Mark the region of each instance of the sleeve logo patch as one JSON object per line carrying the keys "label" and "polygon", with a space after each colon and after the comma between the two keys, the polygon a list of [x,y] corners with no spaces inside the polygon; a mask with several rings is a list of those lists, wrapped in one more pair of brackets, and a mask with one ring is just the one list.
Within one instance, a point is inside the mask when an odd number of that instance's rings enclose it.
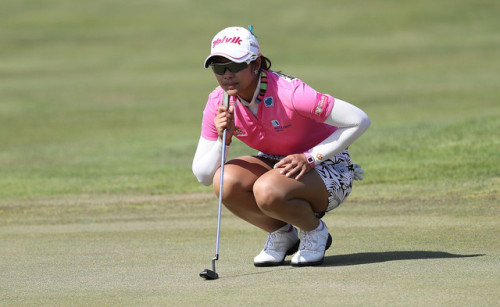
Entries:
{"label": "sleeve logo patch", "polygon": [[321,94],[317,94],[317,99],[316,104],[313,110],[313,113],[319,116],[321,115],[325,112],[325,108],[328,101],[328,96],[326,95]]}

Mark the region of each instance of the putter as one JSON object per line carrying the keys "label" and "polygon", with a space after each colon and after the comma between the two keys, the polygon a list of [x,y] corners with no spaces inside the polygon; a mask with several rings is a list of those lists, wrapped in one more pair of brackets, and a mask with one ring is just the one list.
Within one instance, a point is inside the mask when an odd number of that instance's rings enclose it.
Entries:
{"label": "putter", "polygon": [[[219,247],[220,231],[221,219],[222,201],[223,183],[223,179],[225,159],[225,155],[226,151],[225,152],[226,141],[227,129],[224,129],[223,133],[222,148],[222,152],[220,172],[219,198],[218,203],[218,213],[217,228],[216,241],[215,256],[212,260],[212,270],[206,269],[202,271],[199,275],[203,278],[207,280],[213,280],[218,279],[218,275],[215,268],[215,262],[219,257]],[[223,101],[223,105],[227,107],[229,106],[229,95],[224,91]]]}

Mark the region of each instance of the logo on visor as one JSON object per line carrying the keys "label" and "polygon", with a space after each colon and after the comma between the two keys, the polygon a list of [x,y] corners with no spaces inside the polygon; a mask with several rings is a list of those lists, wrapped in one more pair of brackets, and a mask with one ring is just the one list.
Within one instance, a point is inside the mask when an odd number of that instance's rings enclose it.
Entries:
{"label": "logo on visor", "polygon": [[222,38],[219,38],[213,41],[213,45],[212,48],[213,48],[218,45],[224,43],[232,43],[236,44],[241,45],[242,39],[239,37],[231,37],[229,38],[225,36],[221,39]]}

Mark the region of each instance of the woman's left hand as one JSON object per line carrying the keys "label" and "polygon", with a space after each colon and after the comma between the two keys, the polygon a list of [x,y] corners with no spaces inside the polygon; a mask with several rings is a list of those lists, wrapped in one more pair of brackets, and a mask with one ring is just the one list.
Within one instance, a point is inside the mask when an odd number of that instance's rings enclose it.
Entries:
{"label": "woman's left hand", "polygon": [[288,177],[292,177],[295,176],[295,179],[298,180],[305,174],[312,169],[310,165],[307,161],[306,155],[302,154],[293,154],[287,156],[274,165],[274,169],[281,168],[280,173]]}

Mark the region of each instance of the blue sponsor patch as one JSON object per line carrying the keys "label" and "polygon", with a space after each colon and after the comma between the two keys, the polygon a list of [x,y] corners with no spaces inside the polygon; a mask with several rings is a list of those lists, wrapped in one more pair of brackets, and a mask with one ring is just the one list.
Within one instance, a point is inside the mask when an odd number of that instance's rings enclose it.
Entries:
{"label": "blue sponsor patch", "polygon": [[271,121],[273,126],[275,127],[279,127],[280,125],[279,121],[277,120],[273,120]]}
{"label": "blue sponsor patch", "polygon": [[264,100],[265,106],[268,107],[274,106],[273,97],[265,97]]}

